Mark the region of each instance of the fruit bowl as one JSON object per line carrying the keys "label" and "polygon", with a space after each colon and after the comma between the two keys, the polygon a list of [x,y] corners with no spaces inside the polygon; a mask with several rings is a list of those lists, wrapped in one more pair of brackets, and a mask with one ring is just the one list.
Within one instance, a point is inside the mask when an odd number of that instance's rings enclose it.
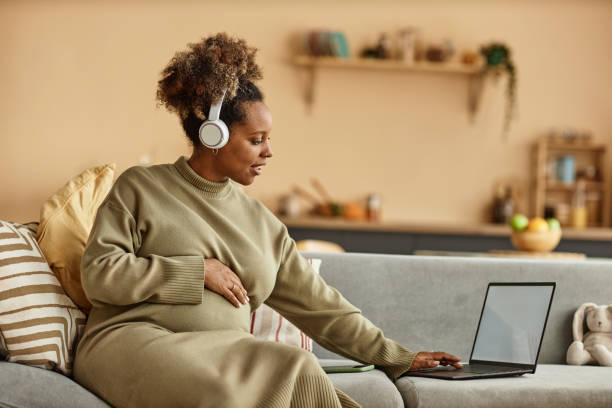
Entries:
{"label": "fruit bowl", "polygon": [[546,231],[512,231],[511,236],[511,242],[515,248],[522,251],[535,252],[549,252],[556,248],[560,241],[562,233],[560,229],[554,229]]}

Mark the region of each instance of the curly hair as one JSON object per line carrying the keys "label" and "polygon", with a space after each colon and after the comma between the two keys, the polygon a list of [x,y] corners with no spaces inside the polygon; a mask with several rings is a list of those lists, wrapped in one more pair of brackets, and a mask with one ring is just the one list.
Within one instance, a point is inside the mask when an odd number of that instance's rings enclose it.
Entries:
{"label": "curly hair", "polygon": [[[171,112],[177,113],[189,138],[197,145],[197,135],[190,134],[195,121],[202,123],[205,119],[211,104],[216,101],[226,92],[221,111],[221,118],[230,127],[233,122],[244,120],[245,114],[240,102],[262,100],[260,90],[251,82],[262,78],[261,70],[255,62],[256,48],[249,47],[243,39],[232,38],[225,33],[219,33],[195,43],[188,44],[188,50],[177,52],[161,73],[156,95],[158,102]],[[232,110],[234,114],[228,115]]]}

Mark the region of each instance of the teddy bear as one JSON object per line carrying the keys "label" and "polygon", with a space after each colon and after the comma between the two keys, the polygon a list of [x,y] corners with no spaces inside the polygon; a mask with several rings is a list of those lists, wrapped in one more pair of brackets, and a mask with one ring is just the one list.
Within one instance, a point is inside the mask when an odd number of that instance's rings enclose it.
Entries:
{"label": "teddy bear", "polygon": [[[569,365],[581,365],[593,363],[597,363],[602,366],[612,366],[612,305],[597,305],[593,303],[585,303],[580,306],[574,315],[573,324],[573,343],[569,346],[566,357]],[[586,312],[586,324],[589,330],[586,334],[583,333],[584,317]]]}

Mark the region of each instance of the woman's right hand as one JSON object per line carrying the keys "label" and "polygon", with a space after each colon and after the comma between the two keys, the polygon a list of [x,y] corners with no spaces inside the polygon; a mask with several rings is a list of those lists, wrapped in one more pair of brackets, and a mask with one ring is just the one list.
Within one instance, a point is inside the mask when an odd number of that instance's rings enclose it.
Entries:
{"label": "woman's right hand", "polygon": [[238,276],[227,266],[215,258],[204,259],[205,271],[205,279],[204,286],[224,297],[238,308],[241,306],[241,302],[245,305],[250,300]]}
{"label": "woman's right hand", "polygon": [[421,369],[430,368],[434,368],[440,365],[445,365],[443,366],[451,365],[457,368],[461,368],[460,358],[457,357],[444,352],[419,352],[415,357],[409,371],[416,371]]}

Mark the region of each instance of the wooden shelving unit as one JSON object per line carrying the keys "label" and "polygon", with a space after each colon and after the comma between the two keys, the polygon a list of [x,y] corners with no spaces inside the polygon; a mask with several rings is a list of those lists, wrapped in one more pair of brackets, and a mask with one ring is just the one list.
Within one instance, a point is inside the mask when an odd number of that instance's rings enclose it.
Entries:
{"label": "wooden shelving unit", "polygon": [[309,75],[305,91],[305,101],[309,111],[314,103],[314,97],[316,82],[316,73],[318,69],[345,69],[368,70],[386,70],[423,73],[459,75],[467,77],[470,81],[468,104],[469,111],[472,115],[476,111],[481,93],[483,81],[482,68],[481,64],[467,65],[455,61],[441,62],[415,61],[412,65],[396,60],[385,60],[366,58],[317,57],[305,55],[297,55],[292,61],[294,65],[308,69]]}
{"label": "wooden shelving unit", "polygon": [[586,167],[592,167],[596,170],[594,178],[585,180],[585,186],[589,218],[588,227],[608,227],[610,223],[610,213],[608,204],[609,196],[609,191],[605,168],[604,169],[607,146],[602,143],[582,141],[571,142],[554,140],[544,137],[536,141],[533,150],[532,205],[532,215],[543,217],[547,205],[555,205],[562,203],[570,206],[577,187],[577,183],[567,184],[563,183],[556,179],[556,168],[552,165],[558,157],[569,155],[574,156],[576,172],[582,171]]}

